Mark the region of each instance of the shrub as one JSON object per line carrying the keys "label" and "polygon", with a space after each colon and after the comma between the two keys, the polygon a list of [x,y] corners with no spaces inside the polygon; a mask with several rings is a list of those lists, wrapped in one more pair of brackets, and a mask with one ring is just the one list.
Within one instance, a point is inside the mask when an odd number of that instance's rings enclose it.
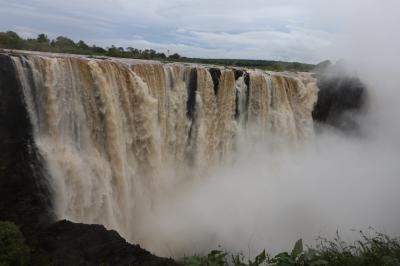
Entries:
{"label": "shrub", "polygon": [[23,235],[19,229],[15,224],[8,222],[0,222],[0,266],[13,266],[28,265],[29,261],[29,253],[30,251],[27,245],[25,244]]}

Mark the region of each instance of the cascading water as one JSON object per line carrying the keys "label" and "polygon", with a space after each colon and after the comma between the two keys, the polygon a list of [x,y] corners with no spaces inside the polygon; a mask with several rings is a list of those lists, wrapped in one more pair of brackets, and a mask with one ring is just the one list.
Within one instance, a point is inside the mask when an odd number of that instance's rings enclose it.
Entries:
{"label": "cascading water", "polygon": [[35,142],[44,158],[54,192],[57,217],[85,223],[99,223],[116,230],[129,240],[139,243],[137,225],[144,222],[140,220],[142,213],[151,211],[161,195],[176,192],[191,180],[199,179],[221,163],[229,163],[234,153],[239,150],[238,140],[242,138],[258,139],[277,138],[295,144],[313,135],[313,123],[311,114],[317,95],[316,80],[307,74],[291,74],[218,68],[211,70],[203,66],[176,64],[146,63],[139,61],[104,60],[75,57],[63,57],[23,55],[12,57],[22,85],[26,104],[34,130]]}

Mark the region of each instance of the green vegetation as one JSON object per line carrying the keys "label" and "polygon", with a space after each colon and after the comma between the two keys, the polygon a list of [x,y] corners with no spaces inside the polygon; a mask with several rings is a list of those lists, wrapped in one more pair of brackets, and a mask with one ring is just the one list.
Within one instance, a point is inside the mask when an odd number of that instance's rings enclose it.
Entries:
{"label": "green vegetation", "polygon": [[[329,240],[325,238],[318,238],[316,247],[304,247],[301,239],[296,242],[293,249],[289,252],[283,252],[276,255],[272,256],[263,251],[253,259],[246,259],[243,253],[233,254],[219,250],[214,250],[205,256],[201,256],[197,255],[184,258],[182,264],[186,266],[260,266],[264,265],[277,266],[400,266],[400,238],[393,238],[383,234],[375,232],[371,235],[367,235],[360,231],[360,239],[351,244],[347,243],[341,239],[338,232],[333,240]],[[25,244],[23,236],[20,230],[15,224],[8,222],[0,222],[0,266],[16,266],[29,265],[30,259],[30,248]],[[39,257],[35,259],[35,265],[50,265],[50,260],[45,257]]]}
{"label": "green vegetation", "polygon": [[30,250],[28,246],[24,243],[24,239],[22,234],[18,227],[14,224],[9,222],[0,222],[0,266],[11,266],[28,265],[29,261],[29,256]]}
{"label": "green vegetation", "polygon": [[191,266],[258,266],[263,265],[286,266],[400,266],[400,238],[392,238],[386,235],[376,232],[373,236],[369,236],[360,231],[361,239],[352,244],[348,244],[341,239],[338,233],[336,237],[331,241],[324,238],[319,238],[317,246],[304,249],[303,244],[301,239],[297,241],[291,253],[283,252],[273,257],[265,253],[265,251],[261,252],[254,260],[245,260],[243,254],[231,255],[222,251],[216,250],[211,251],[207,256],[193,256],[184,259],[184,265]]}
{"label": "green vegetation", "polygon": [[232,59],[211,59],[189,58],[182,58],[178,61],[206,64],[210,64],[226,66],[230,66],[252,68],[256,68],[264,70],[277,71],[294,71],[307,72],[313,69],[314,65],[310,64],[306,64],[297,62],[285,62],[281,61],[261,60]]}
{"label": "green vegetation", "polygon": [[126,48],[112,46],[106,49],[95,45],[90,46],[81,40],[76,43],[72,40],[64,36],[60,36],[52,40],[50,40],[46,34],[39,34],[35,40],[30,38],[26,39],[21,38],[17,33],[10,31],[7,32],[0,32],[0,48],[9,49],[20,49],[24,50],[48,52],[59,53],[66,53],[97,56],[106,56],[127,58],[148,59],[157,59],[162,60],[167,58],[164,53],[159,53],[151,49],[141,50],[130,47]]}
{"label": "green vegetation", "polygon": [[263,60],[229,59],[207,59],[183,57],[176,52],[168,56],[163,53],[158,52],[152,49],[148,49],[142,50],[131,47],[117,47],[113,45],[110,47],[104,48],[94,45],[89,45],[81,40],[75,43],[74,41],[64,36],[59,36],[51,41],[46,34],[39,34],[36,39],[31,38],[25,39],[21,38],[18,34],[12,31],[7,32],[0,32],[0,48],[9,49],[20,49],[24,50],[48,52],[59,53],[67,53],[94,56],[105,56],[125,58],[146,59],[152,59],[166,61],[182,62],[208,64],[239,67],[256,68],[275,71],[309,71],[314,68],[314,65],[295,62],[290,62]]}

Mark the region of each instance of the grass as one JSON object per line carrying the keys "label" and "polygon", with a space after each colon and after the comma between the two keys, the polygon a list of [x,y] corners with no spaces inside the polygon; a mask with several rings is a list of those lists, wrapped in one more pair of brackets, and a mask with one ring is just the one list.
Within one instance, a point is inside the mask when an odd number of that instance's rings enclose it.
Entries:
{"label": "grass", "polygon": [[304,248],[301,239],[296,242],[293,249],[289,252],[283,252],[276,255],[272,256],[263,251],[252,260],[247,259],[241,254],[231,254],[218,250],[214,250],[205,256],[193,256],[184,258],[183,264],[189,266],[258,266],[263,265],[286,266],[384,266],[400,266],[400,238],[393,238],[381,233],[375,232],[371,235],[367,235],[362,231],[360,231],[360,239],[352,243],[348,243],[342,240],[338,232],[333,240],[329,240],[325,238],[318,238],[316,246]]}

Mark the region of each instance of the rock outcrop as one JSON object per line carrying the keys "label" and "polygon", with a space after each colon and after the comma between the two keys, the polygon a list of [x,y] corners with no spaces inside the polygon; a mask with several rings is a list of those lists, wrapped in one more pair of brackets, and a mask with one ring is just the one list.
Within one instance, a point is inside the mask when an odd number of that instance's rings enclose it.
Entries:
{"label": "rock outcrop", "polygon": [[343,131],[350,132],[348,131],[357,132],[359,129],[359,125],[356,117],[363,109],[366,103],[367,95],[366,87],[359,78],[353,76],[341,75],[322,75],[318,77],[318,84],[319,90],[317,103],[314,108],[313,113],[313,119],[319,122],[333,127]]}
{"label": "rock outcrop", "polygon": [[43,167],[41,159],[34,142],[32,134],[32,127],[23,100],[21,88],[12,61],[8,56],[0,54],[0,163],[0,220],[5,220],[12,221],[20,226],[24,234],[29,234],[35,231],[38,226],[48,224],[54,221],[54,216],[52,212],[52,204],[50,200],[51,191],[47,183],[47,179],[44,175]]}
{"label": "rock outcrop", "polygon": [[32,255],[32,265],[41,265],[46,264],[64,266],[77,265],[83,265],[87,266],[92,265],[132,265],[155,266],[172,266],[178,264],[171,259],[160,258],[153,255],[139,246],[128,243],[115,231],[111,230],[106,230],[104,226],[83,224],[63,220],[55,223],[41,231],[37,236],[35,246],[36,250]]}

